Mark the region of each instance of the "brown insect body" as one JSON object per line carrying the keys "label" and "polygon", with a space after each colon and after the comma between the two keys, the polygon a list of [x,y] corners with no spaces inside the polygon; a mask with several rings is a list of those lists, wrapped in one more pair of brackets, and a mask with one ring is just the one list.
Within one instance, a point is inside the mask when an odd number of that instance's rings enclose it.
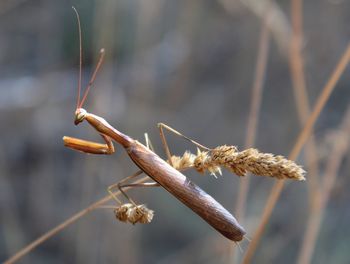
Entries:
{"label": "brown insect body", "polygon": [[153,152],[142,144],[117,130],[110,125],[106,120],[98,116],[85,112],[84,117],[96,130],[102,134],[111,138],[123,146],[126,150],[128,154],[135,164],[150,177],[197,214],[209,224],[227,238],[234,241],[241,241],[245,234],[245,230],[239,224],[235,218],[218,202],[199,187],[188,179],[184,174],[175,169]]}

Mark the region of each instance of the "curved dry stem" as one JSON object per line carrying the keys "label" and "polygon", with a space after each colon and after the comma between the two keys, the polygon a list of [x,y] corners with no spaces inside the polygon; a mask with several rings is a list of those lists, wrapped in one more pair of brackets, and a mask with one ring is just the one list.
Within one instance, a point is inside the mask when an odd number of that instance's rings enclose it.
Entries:
{"label": "curved dry stem", "polygon": [[[330,78],[324,87],[317,101],[312,113],[309,117],[302,131],[299,135],[295,144],[289,156],[289,159],[294,160],[296,159],[311,132],[314,125],[321,112],[330,96],[331,92],[333,91],[335,86],[341,75],[344,71],[350,59],[350,42],[347,47],[345,52],[341,58]],[[257,229],[252,238],[252,241],[249,245],[247,251],[245,255],[242,264],[249,264],[259,243],[266,226],[268,222],[282,190],[284,186],[284,180],[279,181],[273,186],[262,215],[260,223]]]}
{"label": "curved dry stem", "polygon": [[322,184],[322,188],[317,192],[320,194],[316,197],[318,198],[311,209],[310,215],[305,230],[306,230],[297,263],[300,264],[306,264],[311,262],[312,257],[316,243],[317,238],[322,222],[323,215],[328,202],[330,193],[333,188],[342,160],[349,146],[350,124],[350,105],[347,111],[343,118],[342,124],[339,130],[336,134],[333,143],[333,151],[331,152],[326,166],[324,178]]}
{"label": "curved dry stem", "polygon": [[[50,230],[40,237],[33,241],[4,262],[4,264],[9,264],[14,263],[29,253],[37,247],[72,224],[78,220],[99,207],[112,199],[111,195],[108,195],[92,204],[86,208],[80,211],[54,228]],[[139,183],[146,181],[150,177],[146,176],[134,182]],[[113,193],[118,197],[121,193],[120,191]],[[128,187],[124,189],[129,189]]]}
{"label": "curved dry stem", "polygon": [[350,42],[336,67],[328,81],[322,90],[321,94],[318,99],[312,113],[309,117],[307,121],[305,126],[300,134],[292,151],[290,154],[290,159],[294,160],[298,155],[300,151],[311,131],[319,115],[330,96],[337,82],[344,71],[349,62],[350,58]]}

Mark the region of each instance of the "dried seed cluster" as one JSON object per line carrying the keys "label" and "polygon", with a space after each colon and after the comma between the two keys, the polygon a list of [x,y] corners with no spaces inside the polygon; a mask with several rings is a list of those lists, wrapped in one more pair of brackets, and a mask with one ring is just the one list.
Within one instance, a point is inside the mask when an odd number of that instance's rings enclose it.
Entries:
{"label": "dried seed cluster", "polygon": [[[187,151],[182,155],[184,156],[177,156],[173,155],[171,158],[171,164],[175,169],[180,170],[185,170],[194,167],[194,161],[196,157],[197,156],[193,154],[188,151]],[[169,160],[168,163],[170,163]]]}
{"label": "dried seed cluster", "polygon": [[248,171],[256,175],[273,177],[279,179],[305,180],[304,176],[305,172],[302,167],[280,155],[275,156],[275,155],[268,153],[261,153],[256,149],[252,148],[242,151],[238,151],[237,147],[224,145],[223,146],[219,146],[209,151],[202,151],[198,149],[197,155],[191,154],[190,152],[186,152],[182,157],[174,156],[172,158],[173,166],[177,169],[181,170],[193,167],[199,172],[203,174],[206,170],[216,177],[217,173],[221,175],[221,167],[225,168],[239,176],[245,176]]}
{"label": "dried seed cluster", "polygon": [[130,203],[126,203],[118,207],[114,210],[115,215],[117,219],[123,222],[129,222],[133,224],[140,223],[144,224],[149,223],[152,221],[154,215],[154,211],[149,209],[144,205],[139,205],[135,206],[135,205]]}

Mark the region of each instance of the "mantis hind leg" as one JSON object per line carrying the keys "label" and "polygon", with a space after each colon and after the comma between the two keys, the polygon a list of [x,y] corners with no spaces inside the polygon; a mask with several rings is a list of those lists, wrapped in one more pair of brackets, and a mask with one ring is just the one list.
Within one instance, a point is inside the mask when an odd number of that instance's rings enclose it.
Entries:
{"label": "mantis hind leg", "polygon": [[188,141],[200,148],[200,149],[210,151],[211,149],[186,136],[174,129],[167,125],[163,123],[158,123],[158,126],[165,153],[166,153],[167,157],[168,160],[170,165],[173,166],[171,156],[172,158],[170,151],[163,129],[165,129],[170,132],[178,136],[183,138]]}
{"label": "mantis hind leg", "polygon": [[122,202],[116,196],[113,191],[113,190],[117,188],[124,196],[129,202],[135,206],[137,206],[136,202],[131,198],[127,195],[123,188],[130,187],[155,187],[159,186],[159,184],[155,182],[135,183],[126,183],[126,182],[139,176],[144,172],[140,170],[140,171],[137,172],[123,179],[117,183],[110,185],[107,190],[110,195],[120,204],[122,204]]}

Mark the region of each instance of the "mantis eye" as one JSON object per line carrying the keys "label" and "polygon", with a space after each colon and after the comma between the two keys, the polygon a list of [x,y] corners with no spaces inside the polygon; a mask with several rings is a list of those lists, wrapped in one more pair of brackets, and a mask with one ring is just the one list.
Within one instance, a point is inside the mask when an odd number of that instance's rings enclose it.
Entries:
{"label": "mantis eye", "polygon": [[82,108],[78,108],[75,113],[75,117],[74,124],[77,125],[80,123],[85,119],[87,112],[86,110]]}

